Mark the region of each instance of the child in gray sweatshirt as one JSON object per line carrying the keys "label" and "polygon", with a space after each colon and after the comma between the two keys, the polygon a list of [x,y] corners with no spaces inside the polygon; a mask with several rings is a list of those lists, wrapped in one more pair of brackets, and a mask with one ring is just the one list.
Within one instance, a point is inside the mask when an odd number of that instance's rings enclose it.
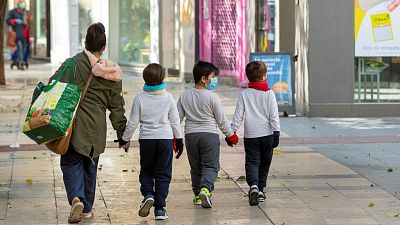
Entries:
{"label": "child in gray sweatshirt", "polygon": [[[140,123],[139,143],[140,145],[140,173],[139,178],[141,185],[140,189],[144,199],[139,210],[139,216],[144,217],[148,216],[151,208],[154,204],[155,210],[155,220],[164,220],[168,218],[165,208],[172,174],[172,162],[173,150],[178,151],[177,159],[182,154],[183,148],[181,127],[178,113],[175,101],[172,95],[166,91],[166,83],[163,81],[165,76],[165,70],[161,65],[153,63],[148,65],[143,72],[143,78],[145,81],[143,92],[135,97],[127,126],[120,142],[124,148],[129,148],[129,142],[138,124]],[[174,136],[176,140],[176,144],[175,149],[173,142]]]}
{"label": "child in gray sweatshirt", "polygon": [[217,128],[219,128],[227,138],[227,142],[231,145],[238,143],[238,137],[232,130],[225,116],[221,102],[217,94],[210,91],[216,87],[217,83],[217,77],[220,70],[211,63],[200,61],[193,67],[193,73],[195,84],[193,88],[182,93],[177,104],[181,123],[185,117],[185,140],[188,157],[191,169],[190,171],[194,196],[193,201],[195,205],[200,205],[205,208],[212,208],[211,193],[214,188],[214,183],[220,168],[219,162],[220,146],[220,142]]}
{"label": "child in gray sweatshirt", "polygon": [[245,159],[246,181],[250,187],[249,194],[249,205],[258,205],[261,200],[262,203],[266,199],[264,191],[271,162],[273,153],[273,148],[277,147],[279,143],[280,128],[278,108],[274,92],[268,88],[266,80],[266,66],[264,62],[255,61],[247,64],[246,69],[246,75],[249,81],[248,88],[242,91],[237,102],[236,108],[231,126],[234,132],[236,132],[244,119],[244,137]]}

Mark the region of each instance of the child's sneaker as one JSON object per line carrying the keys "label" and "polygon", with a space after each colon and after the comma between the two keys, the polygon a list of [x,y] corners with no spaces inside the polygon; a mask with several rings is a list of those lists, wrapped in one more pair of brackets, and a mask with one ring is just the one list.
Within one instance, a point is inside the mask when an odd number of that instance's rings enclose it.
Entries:
{"label": "child's sneaker", "polygon": [[168,219],[168,216],[165,209],[163,208],[161,209],[155,209],[155,219],[158,220],[163,220]]}
{"label": "child's sneaker", "polygon": [[201,188],[201,190],[199,196],[199,197],[201,201],[201,206],[204,208],[211,208],[212,206],[211,198],[212,194],[211,193],[208,189],[209,188]]}
{"label": "child's sneaker", "polygon": [[152,207],[154,203],[154,199],[153,196],[149,196],[145,198],[140,205],[139,214],[139,216],[143,217],[147,217],[148,216],[150,212],[150,208]]}
{"label": "child's sneaker", "polygon": [[266,199],[265,193],[261,191],[259,191],[258,198],[259,202],[264,202]]}
{"label": "child's sneaker", "polygon": [[259,203],[259,190],[257,186],[258,185],[252,185],[250,188],[248,195],[249,197],[249,204],[253,206],[254,205],[258,205]]}
{"label": "child's sneaker", "polygon": [[194,206],[195,205],[201,205],[202,202],[199,196],[197,195],[195,195],[193,199]]}

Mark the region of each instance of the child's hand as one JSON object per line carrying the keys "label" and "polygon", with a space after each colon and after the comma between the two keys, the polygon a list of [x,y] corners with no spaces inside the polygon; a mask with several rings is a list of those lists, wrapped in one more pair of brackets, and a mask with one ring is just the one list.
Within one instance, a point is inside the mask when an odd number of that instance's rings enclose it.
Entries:
{"label": "child's hand", "polygon": [[273,149],[277,147],[279,144],[279,140],[280,132],[278,131],[274,131],[273,134],[273,142],[272,147]]}
{"label": "child's hand", "polygon": [[225,137],[225,140],[228,146],[233,147],[233,144],[229,141],[228,137]]}
{"label": "child's hand", "polygon": [[176,154],[176,159],[179,159],[183,152],[183,142],[182,138],[180,139],[174,139],[174,151],[177,155]]}
{"label": "child's hand", "polygon": [[124,145],[120,146],[120,149],[122,147],[125,151],[126,152],[130,151],[129,150],[130,145],[130,141],[128,142]]}
{"label": "child's hand", "polygon": [[235,146],[238,142],[238,140],[239,140],[237,135],[236,134],[235,132],[231,137],[226,137],[225,140],[227,142],[228,146],[233,147],[234,144]]}
{"label": "child's hand", "polygon": [[117,139],[119,140],[114,140],[114,143],[118,143],[117,142],[119,143],[119,148],[122,148],[126,151],[124,152],[128,152],[130,145],[130,141],[125,141],[122,139]]}

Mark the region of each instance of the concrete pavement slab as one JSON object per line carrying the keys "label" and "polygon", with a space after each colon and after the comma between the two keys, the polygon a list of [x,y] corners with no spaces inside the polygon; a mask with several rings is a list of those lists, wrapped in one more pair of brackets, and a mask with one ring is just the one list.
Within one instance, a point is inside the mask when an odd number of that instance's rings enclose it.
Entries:
{"label": "concrete pavement slab", "polygon": [[[364,205],[356,201],[358,196],[362,194],[363,200],[368,202],[373,201],[375,197],[380,198],[389,198],[395,206],[400,206],[400,202],[395,198],[375,185],[371,186],[371,182],[367,180],[348,168],[341,165],[334,161],[324,157],[310,148],[304,147],[288,147],[283,148],[280,154],[274,155],[267,191],[267,205],[259,204],[271,218],[275,224],[285,223],[290,224],[297,224],[297,218],[293,220],[294,215],[301,215],[303,224],[385,224],[388,220],[395,223],[400,222],[397,218],[391,218],[384,213],[388,214],[393,210],[385,209],[369,212],[368,203]],[[230,160],[229,154],[221,154],[222,164],[225,171],[234,170],[234,166],[240,158],[235,153],[235,161]],[[248,186],[243,182],[237,182],[246,193]],[[291,152],[286,154],[286,149]],[[242,154],[242,161],[245,155]],[[398,210],[394,207],[394,211]]]}

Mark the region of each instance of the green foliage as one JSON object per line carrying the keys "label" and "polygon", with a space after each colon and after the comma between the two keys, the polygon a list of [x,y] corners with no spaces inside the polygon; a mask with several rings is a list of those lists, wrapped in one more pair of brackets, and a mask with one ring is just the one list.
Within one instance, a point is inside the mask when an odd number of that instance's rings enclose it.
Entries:
{"label": "green foliage", "polygon": [[384,63],[379,61],[366,61],[365,63],[368,67],[375,68],[380,68],[385,67],[388,65]]}

